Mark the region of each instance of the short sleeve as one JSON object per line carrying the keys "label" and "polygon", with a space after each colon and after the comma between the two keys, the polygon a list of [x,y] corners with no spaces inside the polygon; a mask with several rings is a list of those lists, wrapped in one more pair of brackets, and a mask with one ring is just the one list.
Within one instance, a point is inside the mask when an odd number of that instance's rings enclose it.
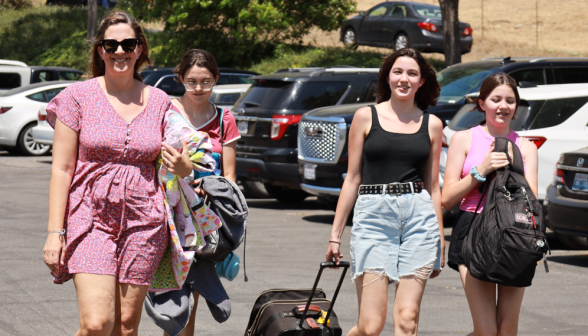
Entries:
{"label": "short sleeve", "polygon": [[225,109],[223,115],[224,132],[223,137],[223,144],[227,144],[237,140],[241,138],[240,134],[237,127],[235,118],[231,112],[227,109]]}
{"label": "short sleeve", "polygon": [[69,86],[50,101],[46,108],[47,114],[47,122],[55,129],[56,120],[58,119],[69,128],[77,132],[80,130],[81,112],[81,106],[74,96],[76,85],[77,83]]}

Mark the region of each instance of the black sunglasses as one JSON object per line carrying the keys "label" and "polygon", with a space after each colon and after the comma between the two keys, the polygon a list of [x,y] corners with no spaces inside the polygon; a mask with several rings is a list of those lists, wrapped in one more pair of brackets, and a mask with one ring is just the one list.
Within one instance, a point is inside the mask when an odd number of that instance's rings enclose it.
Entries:
{"label": "black sunglasses", "polygon": [[138,39],[134,38],[129,38],[119,42],[113,39],[109,39],[101,40],[100,44],[107,53],[115,53],[118,49],[119,46],[121,46],[124,52],[127,53],[134,51],[138,43]]}

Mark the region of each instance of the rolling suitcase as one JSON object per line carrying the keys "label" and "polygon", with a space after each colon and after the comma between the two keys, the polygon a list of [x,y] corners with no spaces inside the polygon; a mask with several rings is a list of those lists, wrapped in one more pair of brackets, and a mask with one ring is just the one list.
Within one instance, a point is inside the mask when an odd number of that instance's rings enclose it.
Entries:
{"label": "rolling suitcase", "polygon": [[[341,261],[338,266],[333,262],[322,262],[312,289],[273,289],[262,292],[257,299],[251,313],[245,336],[342,336],[342,331],[333,307],[347,270],[350,266],[349,262]],[[331,302],[328,300],[324,291],[316,288],[324,269],[331,267],[341,267],[343,270]]]}

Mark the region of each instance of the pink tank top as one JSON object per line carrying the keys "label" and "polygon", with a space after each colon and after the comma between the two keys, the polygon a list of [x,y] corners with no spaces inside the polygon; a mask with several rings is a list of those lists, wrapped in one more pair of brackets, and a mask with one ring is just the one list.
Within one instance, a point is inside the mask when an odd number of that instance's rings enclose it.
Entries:
{"label": "pink tank top", "polygon": [[[470,129],[471,133],[471,144],[470,149],[464,163],[461,177],[463,178],[470,174],[471,166],[479,166],[483,161],[485,156],[489,149],[494,138],[485,132],[482,126],[477,126]],[[475,212],[476,208],[481,196],[477,186],[463,199],[460,205],[461,210],[469,212]],[[520,140],[518,134],[511,130],[511,133],[506,137],[512,141],[520,148]],[[481,203],[478,213],[482,211],[485,199]]]}

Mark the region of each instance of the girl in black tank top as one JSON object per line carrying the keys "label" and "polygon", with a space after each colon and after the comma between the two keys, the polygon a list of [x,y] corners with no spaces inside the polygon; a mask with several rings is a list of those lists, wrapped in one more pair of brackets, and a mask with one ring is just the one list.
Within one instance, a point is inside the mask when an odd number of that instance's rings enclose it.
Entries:
{"label": "girl in black tank top", "polygon": [[[439,159],[441,150],[442,122],[437,118],[426,113],[428,106],[435,105],[440,89],[435,72],[421,55],[412,49],[401,49],[386,58],[379,71],[377,105],[363,108],[356,112],[349,133],[348,172],[340,195],[325,260],[339,262],[343,231],[350,213],[354,211],[350,247],[352,276],[358,290],[359,312],[358,324],[349,331],[348,336],[364,335],[371,331],[382,332],[386,321],[389,282],[397,285],[393,315],[394,335],[417,334],[420,306],[427,280],[439,275],[444,263],[444,241],[439,184]],[[406,316],[415,317],[407,321]]]}

